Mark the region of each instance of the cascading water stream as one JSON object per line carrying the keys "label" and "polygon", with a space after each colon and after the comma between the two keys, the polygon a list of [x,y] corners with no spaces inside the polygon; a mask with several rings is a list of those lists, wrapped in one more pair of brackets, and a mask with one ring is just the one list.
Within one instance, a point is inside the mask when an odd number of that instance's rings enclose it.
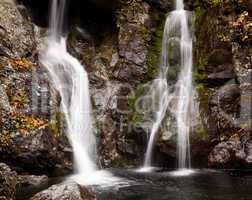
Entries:
{"label": "cascading water stream", "polygon": [[92,123],[91,108],[89,92],[89,85],[87,73],[77,59],[73,57],[67,52],[66,43],[66,38],[62,37],[63,30],[65,7],[66,3],[65,0],[53,0],[51,8],[50,29],[50,34],[48,40],[48,44],[47,51],[41,55],[40,62],[46,67],[53,82],[61,97],[61,108],[64,114],[67,125],[67,131],[69,139],[73,148],[75,165],[77,173],[87,175],[94,172],[97,169],[94,163],[95,159],[95,138],[92,132]]}
{"label": "cascading water stream", "polygon": [[47,50],[41,54],[40,59],[41,63],[45,66],[48,72],[54,86],[58,91],[61,97],[61,109],[64,114],[66,123],[68,137],[73,149],[75,171],[76,169],[76,175],[71,178],[73,179],[81,184],[110,184],[119,180],[106,171],[98,171],[95,163],[96,157],[96,141],[93,132],[91,108],[89,89],[89,82],[87,73],[84,68],[77,59],[70,55],[67,51],[66,38],[63,37],[63,29],[65,13],[66,0],[52,0],[51,8],[50,29],[50,33],[47,42]]}
{"label": "cascading water stream", "polygon": [[[189,20],[190,20],[188,12],[184,10],[184,5],[183,0],[176,0],[176,10],[170,13],[166,21],[163,38],[162,47],[162,53],[159,77],[154,82],[153,87],[154,97],[158,95],[158,109],[156,112],[155,121],[152,127],[151,133],[145,158],[144,166],[142,171],[147,171],[151,169],[152,159],[152,155],[156,137],[162,123],[166,115],[167,111],[174,116],[177,125],[176,129],[177,135],[178,168],[181,170],[190,168],[190,144],[189,140],[190,124],[190,106],[192,102],[193,95],[192,76],[192,36],[189,29]],[[179,74],[176,83],[169,84],[169,71],[173,64],[170,61],[170,55],[174,54],[174,48],[170,48],[177,42],[179,42],[179,47],[180,61],[178,62]],[[176,105],[170,105],[176,102]]]}

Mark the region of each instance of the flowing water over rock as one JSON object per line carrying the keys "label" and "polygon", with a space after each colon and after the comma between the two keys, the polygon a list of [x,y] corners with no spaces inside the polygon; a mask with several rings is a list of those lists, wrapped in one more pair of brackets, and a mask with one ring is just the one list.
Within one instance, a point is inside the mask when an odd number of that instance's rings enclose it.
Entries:
{"label": "flowing water over rock", "polygon": [[[192,36],[190,32],[189,25],[191,21],[191,17],[190,13],[184,10],[183,1],[178,0],[175,11],[171,12],[167,18],[164,30],[162,49],[162,53],[159,77],[154,82],[152,89],[153,96],[157,98],[158,104],[158,108],[156,112],[155,121],[152,128],[144,164],[144,171],[150,169],[154,144],[161,124],[168,112],[175,118],[177,138],[178,164],[178,169],[190,168],[190,144],[189,140],[190,122],[190,116],[192,100],[194,93],[192,82]],[[176,73],[176,82],[172,83],[172,73],[175,69]]]}
{"label": "flowing water over rock", "polygon": [[61,98],[61,109],[64,114],[67,127],[67,134],[73,148],[74,159],[75,163],[76,173],[72,178],[80,183],[87,184],[100,184],[113,183],[113,181],[118,181],[118,179],[113,179],[111,175],[104,171],[98,171],[95,163],[96,161],[96,144],[95,137],[93,133],[93,125],[90,100],[88,75],[84,68],[77,59],[70,55],[67,51],[66,42],[66,38],[63,37],[63,29],[65,14],[66,0],[52,0],[51,9],[50,32],[47,44],[48,46],[46,52],[41,55],[40,61],[47,69],[55,87],[59,91]]}
{"label": "flowing water over rock", "polygon": [[62,37],[63,25],[64,20],[65,0],[61,1],[53,0],[52,5],[50,26],[51,25],[50,35],[48,39],[48,50],[42,55],[40,60],[47,69],[55,86],[59,92],[61,97],[61,106],[66,118],[68,135],[73,148],[77,172],[83,174],[88,174],[94,172],[96,169],[94,162],[95,158],[95,138],[92,132],[92,121],[90,101],[88,78],[87,74],[83,67],[78,60],[73,57],[67,52],[66,45],[66,39]]}

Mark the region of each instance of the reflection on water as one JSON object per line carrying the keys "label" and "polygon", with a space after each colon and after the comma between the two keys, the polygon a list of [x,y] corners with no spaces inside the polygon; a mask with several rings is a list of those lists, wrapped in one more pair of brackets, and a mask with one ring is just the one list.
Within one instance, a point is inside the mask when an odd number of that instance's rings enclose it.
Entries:
{"label": "reflection on water", "polygon": [[119,171],[113,173],[119,176],[124,176],[130,179],[135,180],[135,184],[125,187],[123,187],[113,191],[113,188],[107,188],[107,190],[100,190],[98,198],[100,200],[172,200],[252,200],[252,171],[243,172],[233,171],[226,172],[205,170],[206,171],[193,171],[193,173],[187,176],[183,172],[183,177],[178,171],[172,172],[146,173],[142,173]]}
{"label": "reflection on water", "polygon": [[[114,169],[109,171],[116,176],[125,181],[124,184],[119,183],[108,186],[94,186],[94,188],[97,192],[98,196],[97,200],[252,200],[252,171],[225,171],[202,170],[194,170],[193,173],[187,174],[183,173],[183,177],[178,171],[170,172],[163,172],[159,170],[158,172],[141,172],[126,170]],[[34,192],[38,192],[38,188],[36,191],[26,190],[26,196],[19,196],[18,200],[27,200]],[[60,182],[63,180],[58,180],[55,182]],[[27,192],[31,193],[27,196]],[[25,194],[23,190],[21,193]]]}

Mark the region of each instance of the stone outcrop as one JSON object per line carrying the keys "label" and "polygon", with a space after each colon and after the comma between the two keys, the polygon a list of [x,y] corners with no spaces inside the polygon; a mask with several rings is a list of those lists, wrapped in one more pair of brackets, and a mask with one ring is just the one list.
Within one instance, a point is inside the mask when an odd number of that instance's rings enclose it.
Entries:
{"label": "stone outcrop", "polygon": [[0,21],[0,56],[4,56],[8,57],[17,58],[26,56],[29,54],[31,54],[34,49],[34,44],[33,29],[31,23],[24,19],[15,6],[12,0],[6,1],[8,0],[2,0],[0,6],[0,10],[1,14]]}
{"label": "stone outcrop", "polygon": [[41,192],[32,197],[31,200],[71,200],[69,199],[78,200],[96,200],[96,196],[92,190],[79,185],[77,183],[71,182],[73,183],[63,183],[58,185],[54,185],[48,189]]}
{"label": "stone outcrop", "polygon": [[205,131],[210,136],[209,141],[210,145],[209,166],[214,167],[230,168],[249,167],[251,164],[247,161],[250,156],[249,149],[252,130],[251,122],[252,114],[252,95],[251,91],[252,87],[251,70],[252,70],[251,43],[252,36],[251,17],[249,9],[247,5],[248,1],[236,2],[224,2],[220,3],[209,1],[204,2],[194,3],[196,13],[196,34],[197,38],[195,51],[197,63],[196,64],[196,72],[197,86],[200,96],[201,109],[207,122],[205,125]]}
{"label": "stone outcrop", "polygon": [[[61,133],[60,128],[64,129],[63,123],[60,125],[59,118],[63,119],[59,110],[59,100],[57,92],[50,86],[49,79],[43,67],[39,64],[37,52],[37,46],[36,42],[38,40],[34,25],[29,21],[29,17],[24,15],[19,11],[19,7],[12,1],[5,0],[0,2],[0,91],[1,95],[0,108],[0,160],[7,163],[18,171],[22,172],[27,171],[33,173],[49,173],[69,171],[71,167],[71,151],[67,139]],[[27,13],[23,7],[23,13]]]}
{"label": "stone outcrop", "polygon": [[241,166],[246,168],[250,168],[252,166],[251,141],[247,142],[244,144],[238,140],[239,141],[229,140],[231,141],[223,142],[219,143],[212,151],[209,156],[209,164],[211,167],[220,168],[240,168]]}
{"label": "stone outcrop", "polygon": [[21,136],[23,135],[16,136],[12,139],[11,143],[4,147],[0,149],[3,155],[0,159],[4,160],[15,169],[21,172],[25,172],[25,171],[37,174],[47,174],[62,175],[68,173],[72,170],[71,153],[71,149],[68,148],[68,143],[65,143],[55,136],[49,129],[45,129],[37,132],[31,133],[27,136]]}

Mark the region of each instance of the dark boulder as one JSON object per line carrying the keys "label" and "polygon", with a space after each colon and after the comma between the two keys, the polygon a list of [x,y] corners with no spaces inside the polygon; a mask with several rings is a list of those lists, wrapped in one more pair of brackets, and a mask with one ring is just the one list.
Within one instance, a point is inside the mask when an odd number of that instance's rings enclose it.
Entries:
{"label": "dark boulder", "polygon": [[252,162],[251,157],[251,142],[244,144],[238,140],[230,140],[228,141],[219,143],[218,145],[214,147],[214,148],[210,154],[208,160],[209,158],[209,165],[210,167],[221,168],[232,168],[247,167],[247,168],[251,167]]}
{"label": "dark boulder", "polygon": [[209,57],[208,61],[210,65],[211,65],[211,64],[216,66],[217,65],[221,65],[227,63],[232,63],[232,52],[228,51],[224,49],[217,49],[213,50],[209,56]]}
{"label": "dark boulder", "polygon": [[223,136],[230,136],[235,133],[240,129],[239,125],[239,121],[236,116],[239,116],[240,110],[240,90],[238,85],[234,84],[228,84],[220,88],[214,93],[210,95],[209,100],[209,108],[212,119],[217,123],[213,126],[217,126],[220,135]]}
{"label": "dark boulder", "polygon": [[24,172],[28,172],[36,174],[40,174],[61,175],[65,174],[71,171],[72,167],[71,150],[66,146],[70,146],[67,141],[56,137],[49,129],[43,129],[33,132],[26,136],[19,135],[14,137],[12,142],[8,146],[0,148],[0,151],[3,156],[2,156],[1,160],[4,160],[17,171]]}

